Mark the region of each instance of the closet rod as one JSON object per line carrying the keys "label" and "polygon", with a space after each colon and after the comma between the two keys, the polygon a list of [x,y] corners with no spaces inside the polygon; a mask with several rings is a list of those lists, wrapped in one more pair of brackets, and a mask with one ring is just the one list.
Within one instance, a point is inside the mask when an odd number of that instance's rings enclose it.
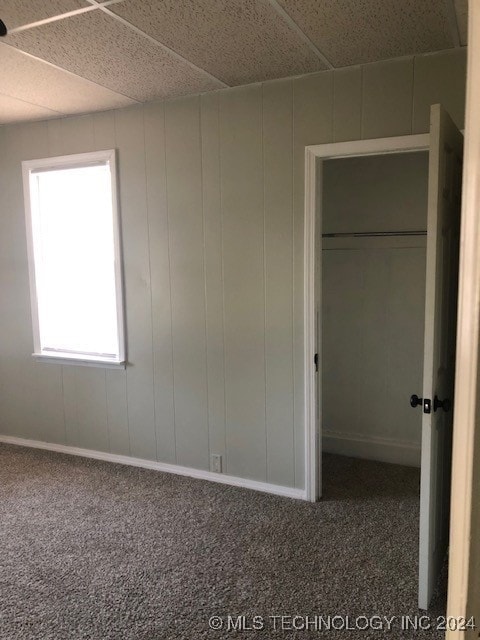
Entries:
{"label": "closet rod", "polygon": [[427,231],[420,230],[420,231],[390,231],[380,232],[349,232],[331,233],[327,233],[321,234],[323,238],[367,237],[381,237],[404,236],[427,236]]}

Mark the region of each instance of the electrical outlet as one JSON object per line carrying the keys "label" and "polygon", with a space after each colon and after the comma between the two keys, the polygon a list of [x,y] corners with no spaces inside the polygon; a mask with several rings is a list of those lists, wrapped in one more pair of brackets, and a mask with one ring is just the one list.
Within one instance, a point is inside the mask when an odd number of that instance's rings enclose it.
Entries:
{"label": "electrical outlet", "polygon": [[218,454],[211,454],[211,459],[210,468],[212,472],[218,473],[222,473],[222,455]]}

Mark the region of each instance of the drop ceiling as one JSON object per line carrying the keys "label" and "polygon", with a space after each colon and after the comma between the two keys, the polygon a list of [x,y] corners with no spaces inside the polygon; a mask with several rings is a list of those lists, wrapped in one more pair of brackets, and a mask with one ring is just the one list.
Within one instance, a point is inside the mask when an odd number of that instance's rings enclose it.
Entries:
{"label": "drop ceiling", "polygon": [[467,0],[278,0],[80,0],[0,0],[0,17],[7,26],[8,35],[0,39],[0,124],[109,109],[152,100],[204,92],[227,87],[398,57],[465,46],[467,26]]}

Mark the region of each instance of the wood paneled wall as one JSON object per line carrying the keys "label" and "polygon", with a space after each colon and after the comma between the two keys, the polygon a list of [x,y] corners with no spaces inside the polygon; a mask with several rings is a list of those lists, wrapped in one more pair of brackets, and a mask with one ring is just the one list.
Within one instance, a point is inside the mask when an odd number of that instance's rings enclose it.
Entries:
{"label": "wood paneled wall", "polygon": [[[461,127],[464,118],[465,51],[454,50],[261,84],[104,113],[0,128],[0,433],[208,469],[210,453],[223,454],[225,473],[292,487],[303,487],[303,244],[304,146],[316,143],[427,132],[430,104],[441,101]],[[38,363],[31,359],[32,341],[21,171],[21,160],[117,147],[118,153],[126,296],[129,365],[125,371]]]}

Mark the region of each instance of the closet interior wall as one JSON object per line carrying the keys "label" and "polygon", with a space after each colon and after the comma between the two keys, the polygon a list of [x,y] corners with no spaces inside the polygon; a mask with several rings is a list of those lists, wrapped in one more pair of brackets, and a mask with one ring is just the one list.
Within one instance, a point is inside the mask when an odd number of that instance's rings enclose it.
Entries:
{"label": "closet interior wall", "polygon": [[322,308],[322,426],[324,451],[416,466],[420,465],[421,412],[410,408],[409,396],[422,390],[423,365],[428,157],[427,151],[329,160],[323,163],[322,192]]}

